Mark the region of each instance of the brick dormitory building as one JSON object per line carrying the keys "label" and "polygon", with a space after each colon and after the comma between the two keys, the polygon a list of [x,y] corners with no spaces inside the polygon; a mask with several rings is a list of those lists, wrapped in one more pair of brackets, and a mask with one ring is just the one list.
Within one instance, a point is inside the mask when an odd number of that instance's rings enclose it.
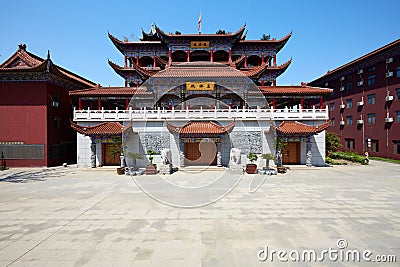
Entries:
{"label": "brick dormitory building", "polygon": [[328,105],[331,122],[330,131],[336,133],[340,138],[342,145],[342,150],[360,153],[368,151],[369,155],[396,159],[400,159],[400,39],[399,39],[331,71],[310,83],[310,85],[330,88],[334,88],[334,93],[324,98],[324,104]]}

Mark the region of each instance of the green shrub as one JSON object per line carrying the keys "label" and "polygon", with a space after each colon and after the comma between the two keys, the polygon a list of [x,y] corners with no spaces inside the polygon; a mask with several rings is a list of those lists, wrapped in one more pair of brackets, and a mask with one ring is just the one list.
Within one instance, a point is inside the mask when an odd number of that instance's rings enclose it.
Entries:
{"label": "green shrub", "polygon": [[251,163],[254,163],[258,158],[258,156],[254,153],[249,153],[247,156],[247,157]]}
{"label": "green shrub", "polygon": [[327,157],[326,158],[326,163],[332,165],[347,165],[347,163],[345,162],[337,162],[332,159],[333,158]]}
{"label": "green shrub", "polygon": [[368,162],[365,161],[365,156],[359,155],[353,152],[332,152],[330,156],[333,159],[342,159],[347,160],[353,162],[361,163],[363,165],[368,165]]}

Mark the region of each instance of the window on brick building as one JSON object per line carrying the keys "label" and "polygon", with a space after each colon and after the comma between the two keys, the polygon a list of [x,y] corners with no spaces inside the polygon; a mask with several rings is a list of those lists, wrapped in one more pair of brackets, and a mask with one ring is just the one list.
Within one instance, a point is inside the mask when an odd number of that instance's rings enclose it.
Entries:
{"label": "window on brick building", "polygon": [[375,124],[376,122],[376,115],[375,113],[371,113],[367,115],[368,117],[367,121],[369,125],[370,124]]}
{"label": "window on brick building", "polygon": [[400,111],[396,111],[396,122],[400,122]]}
{"label": "window on brick building", "polygon": [[54,117],[54,128],[59,129],[61,128],[61,119],[58,117]]}
{"label": "window on brick building", "polygon": [[400,154],[400,140],[393,140],[393,153],[396,154]]}
{"label": "window on brick building", "polygon": [[334,111],[335,105],[334,103],[330,103],[329,106],[329,111]]}
{"label": "window on brick building", "polygon": [[347,99],[346,102],[346,107],[348,108],[352,108],[353,104],[352,99]]}
{"label": "window on brick building", "polygon": [[379,140],[371,140],[371,145],[368,150],[372,152],[379,152]]}
{"label": "window on brick building", "polygon": [[396,77],[399,78],[400,78],[400,66],[396,68]]}
{"label": "window on brick building", "polygon": [[371,86],[375,84],[376,79],[376,75],[370,75],[369,77],[368,75],[368,79],[367,82],[368,86]]}
{"label": "window on brick building", "polygon": [[352,83],[350,81],[348,84],[347,82],[346,90],[349,91],[350,91],[352,87]]}
{"label": "window on brick building", "polygon": [[347,123],[348,125],[352,125],[353,124],[353,120],[352,116],[346,116]]}
{"label": "window on brick building", "polygon": [[331,117],[330,126],[334,126],[335,124],[335,120],[336,119],[332,118]]}
{"label": "window on brick building", "polygon": [[376,100],[376,95],[374,94],[370,94],[366,97],[368,97],[368,104],[370,105],[375,104]]}
{"label": "window on brick building", "polygon": [[396,99],[399,100],[400,100],[400,88],[397,88],[396,91]]}
{"label": "window on brick building", "polygon": [[345,140],[345,148],[348,149],[355,149],[355,139],[351,139],[347,138]]}

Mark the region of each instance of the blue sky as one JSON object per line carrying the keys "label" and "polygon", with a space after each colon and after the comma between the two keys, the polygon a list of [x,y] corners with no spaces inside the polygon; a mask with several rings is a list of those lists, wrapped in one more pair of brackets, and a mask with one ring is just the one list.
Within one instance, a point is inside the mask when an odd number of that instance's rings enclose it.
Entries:
{"label": "blue sky", "polygon": [[107,31],[123,41],[124,36],[136,41],[141,35],[141,28],[148,32],[153,21],[166,32],[180,31],[184,33],[196,33],[200,9],[203,15],[202,33],[214,33],[219,29],[235,32],[246,22],[248,31],[247,39],[259,39],[263,33],[270,34],[272,38],[280,39],[293,30],[293,36],[278,55],[278,64],[282,64],[292,57],[293,61],[290,67],[278,80],[278,85],[299,84],[303,81],[310,81],[317,78],[327,72],[395,40],[400,37],[398,15],[400,4],[398,0],[365,1],[353,0],[273,1],[267,0],[251,1],[210,1],[206,0],[166,1],[121,0],[117,1],[46,1],[3,1],[0,5],[0,15],[2,22],[0,26],[0,62],[4,61],[16,51],[18,43],[26,43],[28,51],[46,58],[47,49],[51,51],[52,60],[57,64],[104,86],[123,86],[123,79],[116,74],[107,63],[107,58],[123,66],[123,57],[108,38]]}

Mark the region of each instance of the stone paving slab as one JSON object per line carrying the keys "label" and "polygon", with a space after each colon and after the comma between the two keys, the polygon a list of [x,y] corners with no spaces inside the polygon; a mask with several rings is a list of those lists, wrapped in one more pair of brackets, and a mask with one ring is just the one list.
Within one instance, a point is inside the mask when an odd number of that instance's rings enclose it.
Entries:
{"label": "stone paving slab", "polygon": [[[93,170],[71,167],[41,168],[18,168],[0,172],[0,266],[256,266],[293,266],[299,264],[293,261],[281,262],[275,257],[273,263],[269,259],[264,262],[257,259],[257,253],[266,246],[271,250],[314,250],[319,252],[330,247],[337,249],[337,239],[345,239],[348,245],[347,249],[371,250],[373,255],[384,254],[397,256],[397,263],[386,263],[385,266],[397,266],[400,258],[400,165],[371,161],[370,166],[339,166],[323,168],[302,168],[291,170],[287,173],[268,177],[245,175],[229,194],[212,204],[194,208],[182,208],[169,206],[155,200],[144,193],[130,176],[117,176],[114,169]],[[183,171],[164,178],[183,187],[189,184],[201,185],[221,175],[217,170],[189,175]],[[320,264],[327,266],[375,265],[373,263],[333,261],[326,259]],[[142,183],[148,183],[156,190],[163,191],[163,187],[156,184],[153,176],[136,177]],[[249,192],[249,186],[256,181],[264,181],[254,193]],[[316,265],[314,262],[301,262],[302,266]],[[220,190],[223,183],[211,189]],[[198,197],[193,194],[184,197]]]}

